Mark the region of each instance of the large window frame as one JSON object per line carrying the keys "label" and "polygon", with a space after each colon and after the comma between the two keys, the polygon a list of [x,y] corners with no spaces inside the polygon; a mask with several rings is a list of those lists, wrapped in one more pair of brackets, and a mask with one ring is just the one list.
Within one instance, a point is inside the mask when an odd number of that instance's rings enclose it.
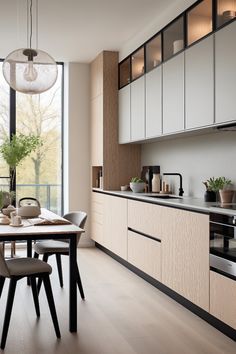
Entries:
{"label": "large window frame", "polygon": [[[63,216],[64,210],[64,153],[63,155],[64,147],[64,63],[62,62],[57,62],[56,61],[57,65],[61,65],[61,120],[61,145],[60,143],[61,149],[61,213]],[[11,140],[12,135],[16,133],[16,91],[10,87],[9,88],[9,135]],[[12,185],[12,190],[16,192],[16,175],[15,175],[11,185]],[[0,177],[1,178],[11,178],[8,176]],[[4,61],[4,59],[0,59],[0,63]]]}

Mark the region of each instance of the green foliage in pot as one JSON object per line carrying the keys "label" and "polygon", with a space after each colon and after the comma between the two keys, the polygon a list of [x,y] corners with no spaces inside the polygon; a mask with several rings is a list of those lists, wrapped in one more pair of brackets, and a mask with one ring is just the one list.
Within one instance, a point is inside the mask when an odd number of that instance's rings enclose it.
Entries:
{"label": "green foliage in pot", "polygon": [[[33,135],[13,134],[11,139],[6,137],[5,139],[0,147],[0,153],[10,168],[11,185],[15,175],[15,171],[16,167],[20,165],[24,159],[28,156],[39,147],[42,146],[42,140],[37,136]],[[12,184],[10,188],[12,191]]]}
{"label": "green foliage in pot", "polygon": [[217,192],[222,189],[223,189],[228,186],[232,183],[230,179],[228,179],[225,177],[216,177],[218,178],[213,177],[202,183],[206,184],[205,185],[208,191],[212,191]]}
{"label": "green foliage in pot", "polygon": [[134,177],[131,179],[131,183],[144,183],[144,181],[138,177]]}

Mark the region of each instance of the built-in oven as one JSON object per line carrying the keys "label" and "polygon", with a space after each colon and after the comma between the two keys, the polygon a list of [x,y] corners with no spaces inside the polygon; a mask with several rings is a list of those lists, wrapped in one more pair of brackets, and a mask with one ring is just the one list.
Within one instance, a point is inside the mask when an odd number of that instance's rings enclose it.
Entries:
{"label": "built-in oven", "polygon": [[210,213],[210,268],[231,278],[236,280],[236,215],[228,215],[217,213]]}

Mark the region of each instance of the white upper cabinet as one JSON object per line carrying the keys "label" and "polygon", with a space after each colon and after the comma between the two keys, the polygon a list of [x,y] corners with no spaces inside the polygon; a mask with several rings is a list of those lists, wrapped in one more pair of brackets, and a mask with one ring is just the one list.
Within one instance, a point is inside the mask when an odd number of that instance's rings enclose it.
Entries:
{"label": "white upper cabinet", "polygon": [[214,39],[212,35],[186,50],[185,53],[185,99],[186,129],[196,128],[214,124]]}
{"label": "white upper cabinet", "polygon": [[130,132],[130,85],[128,85],[123,88],[119,90],[119,144],[131,142],[130,141],[131,137]]}
{"label": "white upper cabinet", "polygon": [[234,22],[220,30],[215,34],[215,96],[216,108],[215,112],[216,118],[216,123],[221,123],[236,120],[235,97],[236,69],[236,22]]}
{"label": "white upper cabinet", "polygon": [[146,74],[146,138],[150,138],[162,135],[162,66],[159,66]]}
{"label": "white upper cabinet", "polygon": [[184,130],[184,53],[182,53],[169,60],[163,64],[163,134],[172,133]]}
{"label": "white upper cabinet", "polygon": [[131,137],[131,141],[136,141],[143,140],[145,137],[145,76],[143,76],[131,83]]}

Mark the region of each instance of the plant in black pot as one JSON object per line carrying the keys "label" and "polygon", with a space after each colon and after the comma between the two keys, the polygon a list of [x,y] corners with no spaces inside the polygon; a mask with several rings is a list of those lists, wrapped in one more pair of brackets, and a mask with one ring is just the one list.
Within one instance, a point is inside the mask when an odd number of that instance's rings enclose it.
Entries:
{"label": "plant in black pot", "polygon": [[216,196],[218,189],[216,189],[215,180],[215,178],[213,177],[208,180],[203,182],[204,186],[205,184],[206,190],[204,196],[204,201],[207,202],[216,202]]}
{"label": "plant in black pot", "polygon": [[[217,199],[217,195],[220,194],[220,198],[221,202],[224,202],[224,200],[222,196],[223,194],[222,192],[226,190],[224,189],[230,185],[231,185],[231,180],[228,179],[224,177],[220,177],[214,178],[216,177],[212,177],[205,182],[202,183],[206,186],[206,191],[204,196],[204,200],[207,202],[215,202]],[[231,191],[227,190],[227,192],[233,192]]]}

